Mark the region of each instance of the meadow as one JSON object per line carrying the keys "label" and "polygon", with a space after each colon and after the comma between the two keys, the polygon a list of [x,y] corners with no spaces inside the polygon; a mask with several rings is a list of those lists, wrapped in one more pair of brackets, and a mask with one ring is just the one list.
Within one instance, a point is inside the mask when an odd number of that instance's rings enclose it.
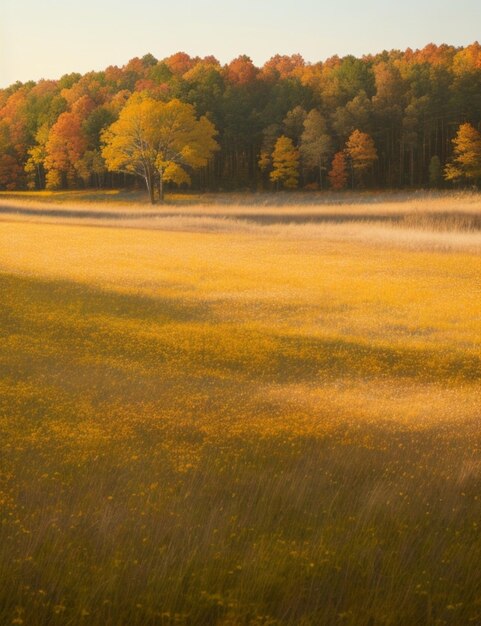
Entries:
{"label": "meadow", "polygon": [[174,197],[162,208],[102,193],[45,195],[0,194],[0,623],[33,626],[325,626],[481,625],[481,391],[481,196],[477,194],[298,194]]}

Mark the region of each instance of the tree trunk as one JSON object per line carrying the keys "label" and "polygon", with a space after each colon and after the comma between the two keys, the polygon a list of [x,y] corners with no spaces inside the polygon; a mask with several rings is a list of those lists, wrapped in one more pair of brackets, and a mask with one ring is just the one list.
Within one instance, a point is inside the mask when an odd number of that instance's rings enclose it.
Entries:
{"label": "tree trunk", "polygon": [[37,168],[38,180],[39,189],[43,189],[44,187],[44,181],[43,181],[41,165],[39,164],[37,164]]}
{"label": "tree trunk", "polygon": [[414,148],[415,147],[411,146],[410,151],[410,188],[414,187]]}
{"label": "tree trunk", "polygon": [[400,147],[399,168],[399,186],[401,187],[403,186],[404,178],[404,146],[403,139],[401,139],[400,142]]}
{"label": "tree trunk", "polygon": [[159,175],[158,184],[159,202],[162,204],[164,201],[164,197],[163,176],[163,172],[162,168],[159,168],[158,173]]}
{"label": "tree trunk", "polygon": [[153,187],[152,182],[149,177],[150,176],[145,176],[145,180],[151,204],[155,204],[154,190]]}

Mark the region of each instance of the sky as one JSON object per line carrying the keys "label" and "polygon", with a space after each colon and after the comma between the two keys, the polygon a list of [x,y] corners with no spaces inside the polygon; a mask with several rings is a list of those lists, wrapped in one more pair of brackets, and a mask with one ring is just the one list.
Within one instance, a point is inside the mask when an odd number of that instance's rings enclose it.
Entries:
{"label": "sky", "polygon": [[389,49],[421,48],[428,43],[447,43],[458,46],[469,44],[481,37],[481,0],[198,0],[136,0],[129,2],[114,0],[0,0],[0,88],[19,80],[23,82],[43,78],[58,78],[65,73],[101,70],[110,65],[123,65],[131,58],[149,53],[160,59],[179,51],[201,56],[214,54],[223,64],[242,54],[248,54],[259,67],[274,54],[302,54],[306,61],[316,62],[334,55],[352,54],[357,56]]}

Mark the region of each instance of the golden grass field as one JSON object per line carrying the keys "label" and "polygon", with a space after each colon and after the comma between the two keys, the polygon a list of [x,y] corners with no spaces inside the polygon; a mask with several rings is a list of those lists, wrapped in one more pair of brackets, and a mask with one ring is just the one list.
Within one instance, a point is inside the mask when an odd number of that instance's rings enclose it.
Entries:
{"label": "golden grass field", "polygon": [[35,626],[210,626],[404,626],[481,624],[481,239],[479,194],[396,194],[384,196],[367,194],[173,197],[164,208],[120,201],[118,196],[0,194],[0,624]]}

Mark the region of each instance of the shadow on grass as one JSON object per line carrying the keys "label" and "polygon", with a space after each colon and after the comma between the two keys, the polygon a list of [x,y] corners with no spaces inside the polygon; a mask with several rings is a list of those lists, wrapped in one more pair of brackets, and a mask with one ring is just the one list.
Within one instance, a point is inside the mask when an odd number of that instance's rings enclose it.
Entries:
{"label": "shadow on grass", "polygon": [[175,320],[179,322],[188,322],[204,319],[208,310],[207,305],[171,298],[156,298],[133,294],[119,294],[66,280],[48,280],[0,273],[0,292],[2,296],[3,306],[0,314],[5,321],[8,311],[27,309],[38,310],[38,323],[47,322],[39,313],[64,308],[65,312],[71,315],[86,316],[111,316],[124,319],[160,321]]}
{"label": "shadow on grass", "polygon": [[[154,377],[164,375],[170,371],[197,378],[205,376],[240,381],[258,380],[267,383],[319,382],[346,377],[381,379],[393,377],[432,382],[438,381],[469,382],[477,380],[481,371],[481,358],[465,352],[431,348],[393,347],[341,338],[326,338],[285,335],[261,325],[253,328],[224,322],[216,317],[208,304],[185,300],[118,294],[65,281],[49,281],[0,275],[0,288],[3,304],[0,315],[3,337],[17,336],[20,351],[30,349],[39,357],[58,354],[59,359],[95,359],[99,362],[117,360],[127,369],[129,363]],[[2,362],[11,362],[13,357],[5,353]]]}
{"label": "shadow on grass", "polygon": [[[480,506],[479,429],[463,430],[456,424],[424,432],[347,423],[344,431],[326,437],[298,435],[290,421],[296,416],[253,397],[259,381],[316,380],[320,375],[435,376],[471,376],[478,361],[457,362],[459,355],[430,351],[392,350],[358,342],[281,336],[270,330],[219,324],[208,307],[187,302],[116,294],[71,283],[0,275],[0,370],[23,359],[18,388],[6,381],[10,396],[0,393],[2,444],[1,501],[5,511],[0,529],[0,623],[36,626],[158,626],[306,626],[344,624],[350,626],[463,625],[479,623]],[[252,419],[277,418],[287,424],[286,436],[258,436],[254,430],[236,436],[236,423],[245,422]],[[168,375],[177,376],[175,388],[161,396]],[[92,393],[102,394],[104,405],[91,402]],[[127,367],[115,373],[116,358]],[[155,392],[158,406],[148,404]],[[169,420],[171,406],[179,411]],[[136,398],[138,407],[126,405]]]}

